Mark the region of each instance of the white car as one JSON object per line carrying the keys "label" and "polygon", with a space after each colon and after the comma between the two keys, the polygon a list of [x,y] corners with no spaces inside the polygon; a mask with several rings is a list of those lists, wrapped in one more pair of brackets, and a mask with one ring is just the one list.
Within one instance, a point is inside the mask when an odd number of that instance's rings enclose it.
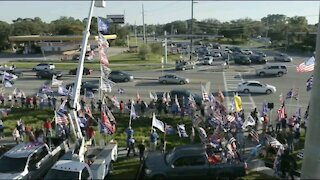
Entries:
{"label": "white car", "polygon": [[51,70],[55,69],[55,65],[53,64],[45,63],[41,63],[37,65],[31,70],[36,71],[47,70],[51,69]]}
{"label": "white car", "polygon": [[276,87],[271,85],[262,83],[258,81],[245,81],[247,82],[239,83],[239,84],[237,88],[238,93],[239,92],[250,93],[264,93],[268,94],[275,93],[276,91]]}
{"label": "white car", "polygon": [[205,56],[203,60],[202,64],[207,65],[211,65],[213,62],[213,57],[209,56]]}

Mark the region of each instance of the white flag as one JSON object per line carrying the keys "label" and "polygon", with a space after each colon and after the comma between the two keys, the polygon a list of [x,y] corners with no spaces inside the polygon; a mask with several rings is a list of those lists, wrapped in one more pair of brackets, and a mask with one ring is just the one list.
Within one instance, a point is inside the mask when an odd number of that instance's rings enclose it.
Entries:
{"label": "white flag", "polygon": [[113,87],[117,84],[112,81],[108,79],[103,79],[101,82],[101,88],[100,86],[101,90],[108,92],[111,92],[112,91],[112,87]]}
{"label": "white flag", "polygon": [[53,75],[52,82],[52,86],[61,86],[63,82],[62,80],[58,80],[55,75]]}
{"label": "white flag", "polygon": [[4,83],[4,87],[13,87],[13,84],[9,81],[5,80]]}
{"label": "white flag", "polygon": [[203,144],[204,143],[207,141],[207,135],[205,130],[201,127],[199,127],[198,130],[199,136]]}
{"label": "white flag", "polygon": [[130,117],[132,119],[136,119],[137,117],[136,111],[135,110],[133,100],[131,104]]}
{"label": "white flag", "polygon": [[165,132],[165,127],[163,126],[165,126],[163,122],[157,119],[156,118],[154,112],[153,114],[152,123],[152,127],[155,127],[159,129],[160,131]]}
{"label": "white flag", "polygon": [[69,94],[69,90],[62,86],[59,86],[58,89],[58,94],[63,96],[67,96]]}
{"label": "white flag", "polygon": [[157,101],[157,95],[155,93],[149,92],[150,96],[150,99],[156,101]]}
{"label": "white flag", "polygon": [[250,114],[244,122],[242,126],[243,130],[244,129],[248,126],[254,126],[255,125],[255,121],[251,115]]}

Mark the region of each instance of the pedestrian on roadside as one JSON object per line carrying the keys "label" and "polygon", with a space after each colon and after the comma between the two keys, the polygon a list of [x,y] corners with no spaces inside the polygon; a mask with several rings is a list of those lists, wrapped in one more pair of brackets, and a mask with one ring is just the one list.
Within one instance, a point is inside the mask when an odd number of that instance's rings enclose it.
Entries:
{"label": "pedestrian on roadside", "polygon": [[151,134],[150,137],[150,151],[155,151],[157,146],[157,141],[159,137],[155,129],[153,129]]}
{"label": "pedestrian on roadside", "polygon": [[129,147],[127,153],[127,157],[131,156],[130,155],[130,153],[132,150],[135,157],[137,155],[135,151],[135,141],[134,137],[130,137],[132,138],[129,138],[128,143],[129,141]]}
{"label": "pedestrian on roadside", "polygon": [[52,105],[52,97],[50,96],[49,95],[47,100],[48,102],[48,107],[51,111]]}
{"label": "pedestrian on roadside", "polygon": [[44,124],[45,133],[45,137],[46,136],[49,137],[47,136],[52,136],[52,121],[48,118]]}
{"label": "pedestrian on roadside", "polygon": [[15,128],[12,133],[12,135],[17,145],[18,144],[20,143],[20,136],[19,132],[17,128]]}
{"label": "pedestrian on roadside", "polygon": [[32,108],[37,109],[37,97],[35,96],[34,95],[32,100],[33,106],[34,107]]}
{"label": "pedestrian on roadside", "polygon": [[20,136],[22,143],[24,140],[24,134],[26,133],[26,129],[24,124],[20,118],[17,122],[16,127],[19,132],[19,136]]}
{"label": "pedestrian on roadside", "polygon": [[24,108],[25,104],[26,98],[23,93],[20,98],[21,102],[21,108]]}
{"label": "pedestrian on roadside", "polygon": [[92,112],[95,112],[95,104],[94,99],[91,99],[90,104]]}
{"label": "pedestrian on roadside", "polygon": [[126,131],[127,137],[127,150],[129,147],[129,140],[132,136],[133,138],[134,132],[134,131],[131,127],[130,125]]}
{"label": "pedestrian on roadside", "polygon": [[52,97],[52,102],[53,110],[56,110],[56,100],[57,100],[55,96]]}
{"label": "pedestrian on roadside", "polygon": [[147,107],[144,101],[142,99],[140,107],[142,116],[146,115],[145,114],[146,109]]}
{"label": "pedestrian on roadside", "polygon": [[120,111],[120,115],[122,115],[124,113],[125,105],[123,101],[121,99],[119,106]]}
{"label": "pedestrian on roadside", "polygon": [[144,155],[145,147],[144,140],[142,140],[138,146],[139,152],[139,157],[141,163],[144,159]]}
{"label": "pedestrian on roadside", "polygon": [[283,132],[287,131],[286,130],[287,124],[287,114],[285,114],[285,117],[281,119],[281,127]]}
{"label": "pedestrian on roadside", "polygon": [[32,99],[29,95],[26,99],[26,108],[31,108],[31,105]]}
{"label": "pedestrian on roadside", "polygon": [[98,111],[101,111],[102,103],[103,102],[99,99],[97,103],[98,109]]}
{"label": "pedestrian on roadside", "polygon": [[13,97],[14,103],[14,107],[18,107],[18,100],[17,96],[14,95]]}

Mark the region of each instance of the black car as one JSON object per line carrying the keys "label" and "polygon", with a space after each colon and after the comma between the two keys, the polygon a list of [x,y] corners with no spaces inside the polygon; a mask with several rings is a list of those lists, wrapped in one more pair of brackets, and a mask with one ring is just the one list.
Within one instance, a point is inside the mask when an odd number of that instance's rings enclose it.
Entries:
{"label": "black car", "polygon": [[133,75],[130,74],[126,72],[122,71],[112,71],[109,75],[109,79],[114,82],[125,82],[132,81],[134,79]]}
{"label": "black car", "polygon": [[267,61],[265,57],[258,55],[251,55],[250,57],[251,63],[256,64],[266,64]]}
{"label": "black car", "polygon": [[243,56],[240,56],[235,59],[234,58],[234,63],[237,64],[241,64],[246,65],[251,64],[251,61],[249,57],[245,55],[241,55]]}
{"label": "black car", "polygon": [[[91,74],[93,70],[88,68],[84,67],[83,71],[83,75],[90,75]],[[77,71],[77,68],[73,69],[72,68],[69,72],[69,75],[76,75]]]}
{"label": "black car", "polygon": [[[85,81],[84,83],[83,81],[81,86],[80,93],[83,94],[84,94],[85,90],[90,91],[92,91],[94,93],[98,91],[99,89],[99,85],[96,84],[92,82]],[[69,89],[70,85],[72,88],[74,85],[74,83],[70,83],[72,84],[67,84],[66,87],[66,89]]]}
{"label": "black car", "polygon": [[40,79],[52,79],[53,75],[55,75],[57,79],[58,79],[62,78],[62,74],[61,71],[56,71],[48,69],[44,70],[41,70],[36,72],[36,77]]}

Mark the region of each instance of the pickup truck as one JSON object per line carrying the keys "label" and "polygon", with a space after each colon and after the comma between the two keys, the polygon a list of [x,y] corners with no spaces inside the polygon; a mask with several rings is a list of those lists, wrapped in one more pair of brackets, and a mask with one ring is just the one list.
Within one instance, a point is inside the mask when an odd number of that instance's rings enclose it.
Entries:
{"label": "pickup truck", "polygon": [[66,141],[55,138],[47,138],[46,143],[37,143],[39,142],[31,143],[21,143],[17,145],[5,153],[0,157],[0,179],[39,179],[43,178],[52,165],[61,157],[68,148]]}
{"label": "pickup truck", "polygon": [[174,148],[171,152],[164,154],[160,152],[153,152],[149,153],[144,163],[144,171],[143,171],[145,179],[195,179],[234,178],[241,177],[245,175],[245,164],[239,161],[237,162],[232,162],[210,163],[205,147],[201,145],[187,145]]}
{"label": "pickup truck", "polygon": [[65,156],[55,163],[44,178],[45,180],[70,179],[77,180],[84,179],[106,179],[112,172],[112,164],[116,161],[117,157],[117,143],[110,143],[104,147],[93,147],[88,149],[85,155],[85,162],[73,160]]}

